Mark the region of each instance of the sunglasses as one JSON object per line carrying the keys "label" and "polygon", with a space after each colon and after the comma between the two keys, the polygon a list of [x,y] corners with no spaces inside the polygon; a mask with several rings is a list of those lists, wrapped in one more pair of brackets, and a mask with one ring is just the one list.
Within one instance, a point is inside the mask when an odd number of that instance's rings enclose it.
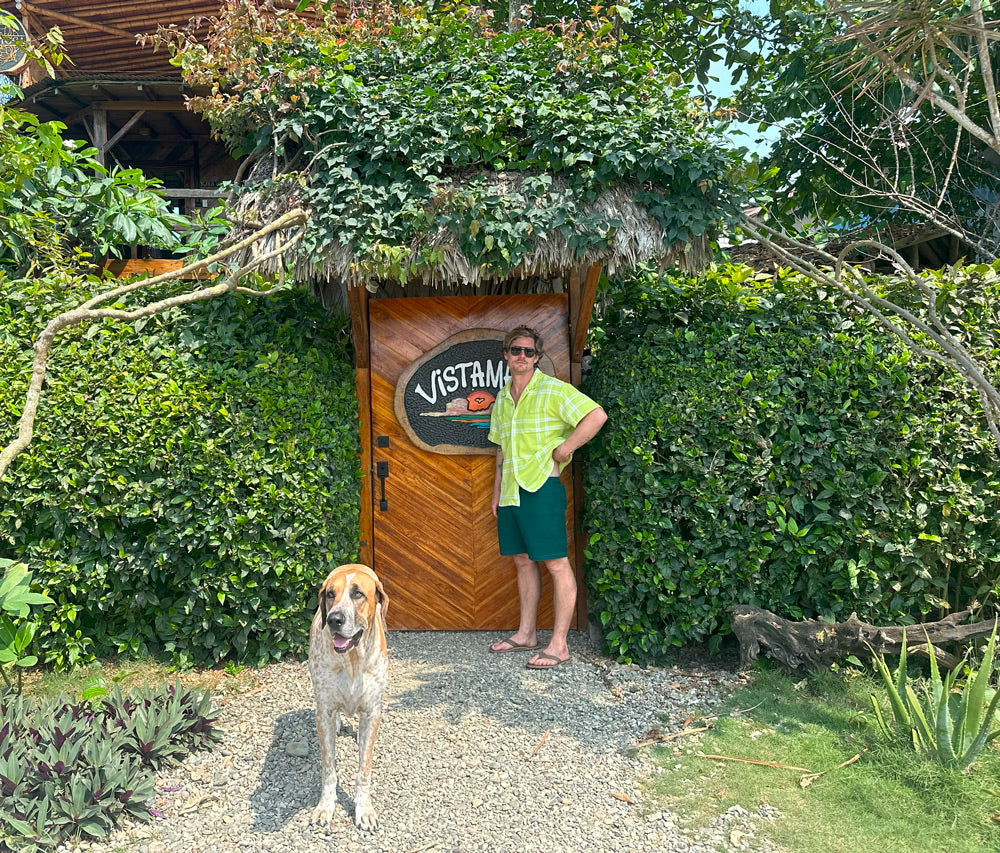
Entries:
{"label": "sunglasses", "polygon": [[511,346],[507,350],[511,355],[518,356],[523,355],[528,358],[533,358],[536,354],[536,349],[531,347]]}

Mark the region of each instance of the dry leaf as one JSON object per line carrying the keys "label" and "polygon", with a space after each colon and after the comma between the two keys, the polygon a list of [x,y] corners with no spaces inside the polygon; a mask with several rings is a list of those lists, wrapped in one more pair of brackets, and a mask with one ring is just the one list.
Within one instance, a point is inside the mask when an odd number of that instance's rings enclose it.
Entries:
{"label": "dry leaf", "polygon": [[536,755],[538,753],[549,737],[551,729],[545,732],[533,751],[532,756]]}

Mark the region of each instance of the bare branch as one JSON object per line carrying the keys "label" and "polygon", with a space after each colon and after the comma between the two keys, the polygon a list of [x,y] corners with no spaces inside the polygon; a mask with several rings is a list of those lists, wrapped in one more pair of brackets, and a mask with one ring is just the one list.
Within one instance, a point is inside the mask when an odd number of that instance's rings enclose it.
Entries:
{"label": "bare branch", "polygon": [[992,130],[995,138],[1000,134],[1000,107],[994,82],[993,69],[987,35],[987,29],[982,6],[982,0],[971,0],[970,6],[971,16],[975,26],[975,36],[977,51],[987,104],[989,111]]}
{"label": "bare branch", "polygon": [[[971,118],[965,108],[965,93],[958,81],[937,57],[931,29],[921,30],[918,37],[915,22],[907,21],[908,27],[893,19],[894,10],[883,3],[879,6],[853,2],[831,2],[830,7],[846,25],[842,40],[852,42],[867,55],[877,60],[883,69],[906,88],[922,96],[947,115],[973,137],[1000,154],[1000,125],[993,116],[1000,118],[1000,109],[992,82],[992,67],[988,60],[983,65],[982,72],[990,77],[987,93],[992,127],[983,127]],[[979,17],[956,18],[948,22],[953,31],[967,37],[971,35],[978,43],[977,52],[982,63],[984,54],[988,57],[988,42],[999,37],[994,22],[987,23],[983,18],[981,0],[972,0],[972,6],[979,11]],[[938,76],[947,83],[954,95],[956,103],[949,99],[940,88],[929,87],[907,69],[907,57],[914,59],[913,67],[924,67],[918,55],[918,41],[924,41],[923,58],[931,63],[930,80]],[[881,8],[880,12],[859,22],[854,20],[851,11],[856,7]],[[946,29],[940,28],[938,36],[942,45],[955,46]],[[891,38],[897,39],[895,47],[891,47]]]}
{"label": "bare branch", "polygon": [[[763,245],[797,271],[817,282],[835,289],[857,306],[871,315],[915,353],[938,362],[958,372],[980,394],[988,427],[998,450],[1000,450],[1000,393],[969,350],[947,327],[939,316],[936,303],[937,292],[924,277],[917,273],[895,249],[873,240],[856,241],[846,245],[836,257],[821,249],[806,244],[756,219],[751,219],[742,226],[746,234]],[[903,306],[897,304],[873,291],[856,265],[847,263],[846,259],[855,251],[862,248],[875,249],[881,256],[890,260],[902,276],[919,288],[929,320],[925,320]],[[925,346],[917,342],[908,329],[912,329],[935,346]]]}
{"label": "bare branch", "polygon": [[[30,444],[47,368],[49,354],[54,341],[61,331],[71,326],[107,319],[133,322],[169,309],[207,300],[226,293],[237,292],[259,295],[274,293],[279,287],[262,292],[240,286],[238,282],[262,263],[282,254],[300,241],[304,232],[300,227],[308,220],[305,212],[297,208],[223,251],[169,273],[119,287],[90,299],[79,307],[63,313],[51,319],[35,342],[32,373],[18,427],[18,436],[0,451],[0,481],[15,457],[25,450]],[[273,233],[298,228],[291,237],[266,254],[260,255],[216,284],[166,298],[132,309],[101,308],[97,306],[139,290],[187,277],[218,263]]]}

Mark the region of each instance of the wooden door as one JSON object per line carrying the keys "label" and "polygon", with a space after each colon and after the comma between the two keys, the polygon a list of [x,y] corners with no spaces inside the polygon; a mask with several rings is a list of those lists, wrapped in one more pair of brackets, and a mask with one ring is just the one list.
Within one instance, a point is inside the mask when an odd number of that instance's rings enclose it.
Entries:
{"label": "wooden door", "polygon": [[[372,299],[369,304],[371,400],[371,439],[373,564],[390,594],[388,621],[391,628],[421,630],[514,629],[518,623],[518,598],[513,560],[499,555],[494,517],[491,510],[495,457],[487,453],[438,453],[416,446],[396,417],[394,406],[397,382],[410,365],[454,335],[469,329],[507,330],[523,323],[540,331],[556,376],[570,380],[568,307],[565,295],[519,295],[515,296]],[[551,587],[544,567],[539,627],[550,628],[552,623]],[[568,496],[567,529],[575,532],[574,493],[569,466],[563,474]],[[582,587],[573,534],[568,536],[570,558]]]}

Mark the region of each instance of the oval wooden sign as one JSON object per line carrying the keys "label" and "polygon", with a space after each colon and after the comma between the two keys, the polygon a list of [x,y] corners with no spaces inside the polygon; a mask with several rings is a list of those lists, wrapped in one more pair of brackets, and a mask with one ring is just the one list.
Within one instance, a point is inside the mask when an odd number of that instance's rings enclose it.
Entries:
{"label": "oval wooden sign", "polygon": [[[503,330],[477,328],[456,333],[409,365],[400,376],[395,388],[394,411],[398,422],[415,445],[427,451],[444,454],[492,454],[496,448],[487,438],[493,405],[497,396],[509,379],[509,372],[502,354]],[[551,360],[543,354],[538,367],[548,373],[554,372]]]}

